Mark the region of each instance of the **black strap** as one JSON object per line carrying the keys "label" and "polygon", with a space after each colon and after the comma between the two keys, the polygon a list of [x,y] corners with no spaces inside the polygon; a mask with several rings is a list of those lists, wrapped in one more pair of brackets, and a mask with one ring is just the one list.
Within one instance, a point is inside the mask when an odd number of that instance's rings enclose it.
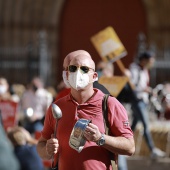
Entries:
{"label": "black strap", "polygon": [[[109,94],[105,94],[103,98],[102,105],[102,109],[103,115],[104,121],[103,119],[105,128],[105,134],[107,135],[111,135],[110,126],[108,119],[108,103],[107,105],[108,98],[110,95]],[[110,153],[110,159],[114,161],[112,162],[114,165],[117,164],[118,160],[118,155],[111,152]],[[116,163],[113,163],[114,162]]]}
{"label": "black strap", "polygon": [[110,95],[109,94],[105,94],[103,98],[102,105],[102,111],[104,119],[103,118],[105,128],[105,132],[108,136],[109,132],[109,128],[110,126],[109,127],[108,114],[108,109],[107,104],[108,98]]}

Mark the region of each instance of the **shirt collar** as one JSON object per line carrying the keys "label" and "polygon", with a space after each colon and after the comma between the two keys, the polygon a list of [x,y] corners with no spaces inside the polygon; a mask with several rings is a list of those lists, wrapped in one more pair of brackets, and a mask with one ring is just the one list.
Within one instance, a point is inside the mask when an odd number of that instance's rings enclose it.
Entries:
{"label": "shirt collar", "polygon": [[102,99],[100,98],[103,98],[104,94],[104,93],[99,90],[100,89],[93,88],[95,92],[95,94],[88,100],[86,100],[88,101],[82,104],[78,104],[73,98],[70,92],[69,94],[68,94],[66,99],[67,101],[71,101],[76,104],[79,105],[89,105],[96,106],[96,102],[97,102]]}

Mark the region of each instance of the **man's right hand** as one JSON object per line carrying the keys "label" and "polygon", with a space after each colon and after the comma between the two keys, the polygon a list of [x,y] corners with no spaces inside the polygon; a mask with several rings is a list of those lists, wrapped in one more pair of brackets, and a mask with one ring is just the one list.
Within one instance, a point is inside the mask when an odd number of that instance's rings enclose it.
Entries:
{"label": "man's right hand", "polygon": [[52,135],[52,138],[48,140],[47,139],[46,148],[47,155],[51,157],[52,159],[52,156],[58,152],[59,144],[57,139],[55,137],[54,139]]}

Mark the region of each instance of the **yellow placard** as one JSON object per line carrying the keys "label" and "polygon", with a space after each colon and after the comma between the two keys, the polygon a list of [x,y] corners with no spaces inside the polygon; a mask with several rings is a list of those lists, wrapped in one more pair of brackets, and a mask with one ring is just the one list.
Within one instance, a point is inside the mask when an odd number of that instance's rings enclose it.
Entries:
{"label": "yellow placard", "polygon": [[113,62],[127,55],[127,52],[125,48],[117,35],[115,31],[112,27],[109,26],[95,35],[91,37],[91,41],[97,51],[101,57],[103,61],[108,62]]}
{"label": "yellow placard", "polygon": [[125,76],[118,76],[108,77],[102,76],[101,78],[100,76],[99,83],[101,84],[106,87],[106,88],[110,93],[112,96],[117,97],[121,91],[128,81],[128,78]]}

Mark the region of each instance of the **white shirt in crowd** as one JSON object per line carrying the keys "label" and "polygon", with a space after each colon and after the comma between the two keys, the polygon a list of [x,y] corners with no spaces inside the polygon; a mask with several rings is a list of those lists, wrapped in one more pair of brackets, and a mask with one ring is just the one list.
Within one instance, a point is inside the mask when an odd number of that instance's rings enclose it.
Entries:
{"label": "white shirt in crowd", "polygon": [[148,70],[146,69],[141,68],[137,63],[132,63],[129,68],[129,69],[131,73],[131,81],[134,85],[135,86],[135,90],[137,94],[138,99],[143,99],[144,102],[147,103],[149,102],[149,96],[148,92],[143,91],[148,87],[150,79],[148,72]]}

